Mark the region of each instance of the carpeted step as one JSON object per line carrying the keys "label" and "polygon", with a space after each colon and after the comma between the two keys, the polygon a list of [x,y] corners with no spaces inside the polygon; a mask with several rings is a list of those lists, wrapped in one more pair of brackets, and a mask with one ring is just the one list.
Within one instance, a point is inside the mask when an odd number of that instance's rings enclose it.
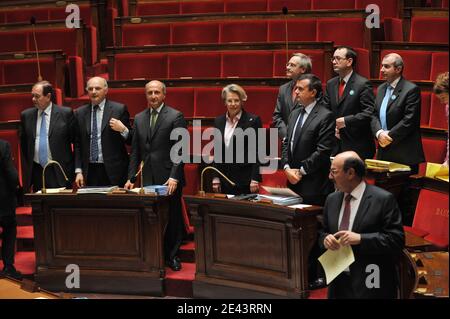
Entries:
{"label": "carpeted step", "polygon": [[22,273],[26,278],[33,277],[33,276],[35,272],[35,253],[33,252],[17,252],[15,255],[15,265],[16,269]]}
{"label": "carpeted step", "polygon": [[21,206],[16,208],[16,215],[17,225],[20,226],[29,226],[33,225],[32,216],[32,208],[27,206]]}
{"label": "carpeted step", "polygon": [[18,226],[17,229],[16,250],[19,252],[30,251],[34,251],[34,231],[33,226]]}
{"label": "carpeted step", "polygon": [[180,246],[179,252],[179,256],[182,262],[193,263],[195,263],[195,242],[193,241],[189,241]]}
{"label": "carpeted step", "polygon": [[165,294],[168,296],[191,298],[193,297],[192,283],[195,277],[195,263],[186,263],[182,262],[182,269],[179,271],[173,271],[169,268],[166,268],[165,289]]}

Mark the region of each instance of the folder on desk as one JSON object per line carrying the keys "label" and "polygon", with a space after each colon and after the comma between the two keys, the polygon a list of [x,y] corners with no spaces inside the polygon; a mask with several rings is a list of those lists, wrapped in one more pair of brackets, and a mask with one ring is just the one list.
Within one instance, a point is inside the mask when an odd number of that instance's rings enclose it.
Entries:
{"label": "folder on desk", "polygon": [[388,161],[377,160],[373,159],[366,159],[365,162],[367,169],[384,170],[384,171],[395,172],[407,171],[411,171],[411,168],[407,165],[397,163]]}
{"label": "folder on desk", "polygon": [[449,168],[446,166],[441,164],[433,163],[427,163],[426,171],[425,175],[428,179],[429,178],[441,180],[448,182],[449,182]]}

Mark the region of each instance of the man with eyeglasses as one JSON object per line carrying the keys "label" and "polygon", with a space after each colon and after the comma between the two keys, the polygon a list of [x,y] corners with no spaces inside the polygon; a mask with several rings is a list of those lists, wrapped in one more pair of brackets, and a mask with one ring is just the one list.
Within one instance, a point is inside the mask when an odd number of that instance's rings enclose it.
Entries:
{"label": "man with eyeglasses", "polygon": [[[49,160],[57,161],[61,166],[65,172],[70,182],[73,181],[74,159],[72,148],[75,134],[74,125],[74,116],[71,108],[60,106],[56,104],[56,100],[55,91],[52,86],[48,81],[39,81],[33,87],[31,93],[34,107],[24,110],[21,114],[21,126],[20,133],[23,175],[23,182],[24,192],[29,192],[31,188],[36,192],[42,188],[42,172]],[[54,164],[46,169],[45,182],[47,188],[63,187],[67,185],[63,174]]]}
{"label": "man with eyeglasses", "polygon": [[273,123],[276,128],[278,128],[278,134],[280,139],[283,140],[287,134],[287,127],[289,116],[293,110],[299,107],[295,94],[295,84],[297,80],[302,74],[311,73],[312,69],[312,63],[310,58],[304,54],[300,53],[295,53],[290,59],[286,66],[286,76],[292,80],[280,87],[275,108],[273,114]]}
{"label": "man with eyeglasses", "polygon": [[336,49],[331,60],[334,70],[338,75],[327,82],[324,102],[333,113],[336,124],[335,128],[336,146],[333,151],[333,155],[344,151],[354,150],[362,159],[373,158],[375,151],[375,145],[373,136],[370,127],[371,118],[374,111],[374,95],[372,90],[372,86],[369,80],[356,73],[354,70],[357,60],[357,53],[350,47],[341,46]]}

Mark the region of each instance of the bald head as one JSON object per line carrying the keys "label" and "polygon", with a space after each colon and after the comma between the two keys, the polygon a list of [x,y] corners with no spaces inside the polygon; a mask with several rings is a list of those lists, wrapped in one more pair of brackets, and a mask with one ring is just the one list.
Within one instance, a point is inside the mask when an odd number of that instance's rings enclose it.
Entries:
{"label": "bald head", "polygon": [[145,86],[146,97],[147,101],[148,107],[156,110],[157,109],[161,106],[165,99],[166,92],[166,88],[164,84],[165,83],[155,80],[148,82]]}
{"label": "bald head", "polygon": [[395,53],[390,53],[385,56],[382,61],[381,73],[383,78],[386,79],[387,82],[391,83],[401,76],[403,72],[404,66],[403,60],[401,56],[399,54]]}
{"label": "bald head", "polygon": [[104,78],[100,77],[92,77],[92,78],[88,80],[86,88],[89,97],[91,101],[92,106],[97,105],[98,105],[105,99],[108,89],[107,81]]}
{"label": "bald head", "polygon": [[330,179],[332,179],[337,189],[346,193],[350,193],[363,179],[365,175],[365,166],[364,161],[360,158],[356,152],[352,151],[348,151],[339,154],[335,156],[332,162],[330,172]]}
{"label": "bald head", "polygon": [[154,86],[159,88],[163,93],[165,96],[166,92],[166,87],[164,83],[160,81],[156,80],[153,80],[149,82],[145,85],[145,89],[147,92],[147,90],[150,86]]}

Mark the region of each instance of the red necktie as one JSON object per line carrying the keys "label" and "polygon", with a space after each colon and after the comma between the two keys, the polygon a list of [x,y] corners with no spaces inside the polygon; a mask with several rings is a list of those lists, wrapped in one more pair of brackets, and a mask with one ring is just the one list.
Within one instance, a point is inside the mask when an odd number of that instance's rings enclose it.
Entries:
{"label": "red necktie", "polygon": [[339,94],[339,98],[340,100],[342,96],[345,88],[345,82],[343,79],[340,81],[338,94]]}
{"label": "red necktie", "polygon": [[341,218],[341,222],[339,226],[339,231],[343,230],[347,230],[349,229],[350,219],[350,215],[351,211],[350,202],[352,198],[352,196],[353,195],[349,194],[345,196],[345,205],[342,220]]}

